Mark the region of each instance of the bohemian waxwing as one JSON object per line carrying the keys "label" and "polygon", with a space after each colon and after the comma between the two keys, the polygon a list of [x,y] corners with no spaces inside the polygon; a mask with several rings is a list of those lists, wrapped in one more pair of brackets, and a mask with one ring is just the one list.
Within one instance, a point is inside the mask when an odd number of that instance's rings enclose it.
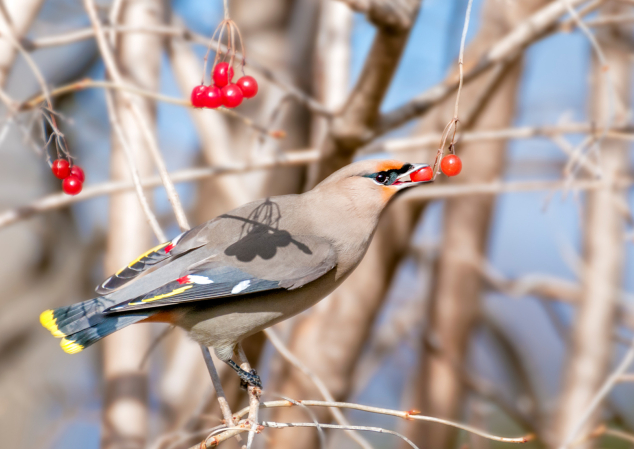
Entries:
{"label": "bohemian waxwing", "polygon": [[242,370],[232,359],[236,345],[244,338],[306,310],[329,294],[340,285],[361,261],[371,241],[382,211],[398,191],[422,182],[413,182],[409,175],[427,165],[414,165],[392,160],[366,160],[341,168],[307,193],[268,198],[247,204],[181,234],[171,241],[161,244],[145,253],[102,283],[95,291],[101,296],[77,304],[43,312],[39,321],[56,337],[62,338],[61,347],[66,353],[77,353],[106,336],[131,324],[144,321],[165,322],[184,328],[195,341],[214,348],[218,358],[231,365],[245,382],[260,386],[258,375]]}

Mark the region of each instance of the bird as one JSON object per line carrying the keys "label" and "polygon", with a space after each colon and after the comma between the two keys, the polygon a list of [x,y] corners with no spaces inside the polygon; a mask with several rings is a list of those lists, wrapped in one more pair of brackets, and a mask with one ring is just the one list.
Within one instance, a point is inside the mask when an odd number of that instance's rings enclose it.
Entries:
{"label": "bird", "polygon": [[248,372],[233,361],[237,344],[243,339],[309,308],[335,290],[361,262],[376,230],[382,211],[403,190],[430,181],[413,181],[410,175],[429,165],[404,163],[396,160],[361,160],[339,169],[307,192],[266,198],[249,203],[184,232],[172,240],[152,248],[108,278],[96,288],[97,297],[72,305],[44,311],[40,316],[41,324],[60,340],[60,344],[65,353],[77,353],[112,333],[135,323],[162,322],[183,328],[193,340],[204,346],[213,348],[218,358],[235,370],[243,383],[262,388],[261,381],[255,370]]}

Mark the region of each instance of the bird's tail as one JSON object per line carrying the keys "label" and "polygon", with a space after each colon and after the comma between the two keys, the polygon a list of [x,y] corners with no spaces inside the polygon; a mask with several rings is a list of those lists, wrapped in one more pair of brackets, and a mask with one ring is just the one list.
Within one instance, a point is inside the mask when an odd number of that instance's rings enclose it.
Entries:
{"label": "bird's tail", "polygon": [[60,345],[65,352],[72,354],[79,352],[108,335],[120,329],[149,317],[150,313],[140,314],[110,315],[103,314],[103,310],[112,305],[110,301],[102,297],[98,297],[73,305],[45,311],[40,315],[40,323],[56,337],[62,339]]}

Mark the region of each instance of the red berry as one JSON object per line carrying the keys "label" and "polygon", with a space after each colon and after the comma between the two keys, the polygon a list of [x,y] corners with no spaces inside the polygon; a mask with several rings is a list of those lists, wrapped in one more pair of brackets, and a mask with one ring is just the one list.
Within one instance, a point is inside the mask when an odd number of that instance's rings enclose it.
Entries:
{"label": "red berry", "polygon": [[241,89],[235,84],[230,84],[222,88],[222,102],[224,106],[228,108],[232,108],[236,107],[240,105],[243,99],[243,93]]}
{"label": "red berry", "polygon": [[204,98],[209,88],[208,86],[200,85],[193,88],[191,95],[191,102],[192,106],[196,108],[200,108],[204,107]]}
{"label": "red berry", "polygon": [[203,101],[203,106],[207,108],[217,108],[223,104],[222,95],[222,90],[215,86],[209,86],[204,96]]}
{"label": "red berry", "polygon": [[431,180],[433,177],[433,171],[431,167],[427,166],[426,166],[414,172],[410,175],[410,178],[412,182],[423,182]]}
{"label": "red berry", "polygon": [[59,179],[63,179],[67,178],[70,174],[70,165],[68,161],[64,159],[58,159],[53,162],[51,169],[54,175]]}
{"label": "red berry", "polygon": [[240,77],[236,83],[243,93],[245,98],[253,98],[257,94],[258,90],[258,86],[257,82],[253,77],[249,76]]}
{"label": "red berry", "polygon": [[440,164],[442,172],[446,175],[451,177],[457,175],[461,172],[462,168],[462,162],[460,158],[453,154],[451,154],[446,156],[442,159]]}
{"label": "red berry", "polygon": [[234,71],[232,67],[230,67],[228,63],[224,62],[220,62],[214,67],[212,77],[214,82],[217,87],[221,88],[225,86],[230,83],[234,75]]}
{"label": "red berry", "polygon": [[62,185],[63,190],[66,194],[71,195],[76,195],[81,192],[83,185],[79,178],[71,175],[64,179]]}
{"label": "red berry", "polygon": [[76,165],[73,165],[70,170],[70,176],[74,176],[79,179],[82,184],[85,180],[85,175],[83,169]]}

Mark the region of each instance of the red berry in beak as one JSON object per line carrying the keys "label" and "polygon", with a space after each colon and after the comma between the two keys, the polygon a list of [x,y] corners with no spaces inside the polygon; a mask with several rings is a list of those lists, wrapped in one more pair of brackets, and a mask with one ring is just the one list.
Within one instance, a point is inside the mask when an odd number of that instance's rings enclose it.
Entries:
{"label": "red berry in beak", "polygon": [[54,175],[59,179],[63,179],[67,178],[70,174],[71,170],[70,169],[70,165],[68,161],[64,159],[58,159],[53,162],[51,169]]}
{"label": "red berry in beak", "polygon": [[216,86],[220,88],[224,87],[230,83],[234,75],[234,71],[232,67],[230,67],[228,63],[224,62],[219,62],[213,70],[212,78]]}
{"label": "red berry in beak", "polygon": [[433,177],[433,171],[431,167],[427,166],[425,166],[409,175],[412,182],[422,182],[431,180]]}
{"label": "red berry in beak", "polygon": [[77,177],[73,176],[69,176],[62,182],[62,188],[65,193],[69,195],[76,195],[81,192],[83,186],[81,181]]}
{"label": "red berry in beak", "polygon": [[446,156],[442,159],[440,164],[442,172],[446,175],[451,177],[457,175],[461,172],[462,168],[462,162],[460,158],[453,154],[451,154]]}
{"label": "red berry in beak", "polygon": [[243,93],[244,97],[248,99],[253,97],[257,94],[258,90],[258,86],[257,82],[253,77],[249,76],[240,77],[236,83]]}
{"label": "red berry in beak", "polygon": [[235,84],[229,84],[222,89],[222,102],[224,106],[228,108],[232,108],[236,107],[240,105],[243,99],[243,93],[241,89]]}

